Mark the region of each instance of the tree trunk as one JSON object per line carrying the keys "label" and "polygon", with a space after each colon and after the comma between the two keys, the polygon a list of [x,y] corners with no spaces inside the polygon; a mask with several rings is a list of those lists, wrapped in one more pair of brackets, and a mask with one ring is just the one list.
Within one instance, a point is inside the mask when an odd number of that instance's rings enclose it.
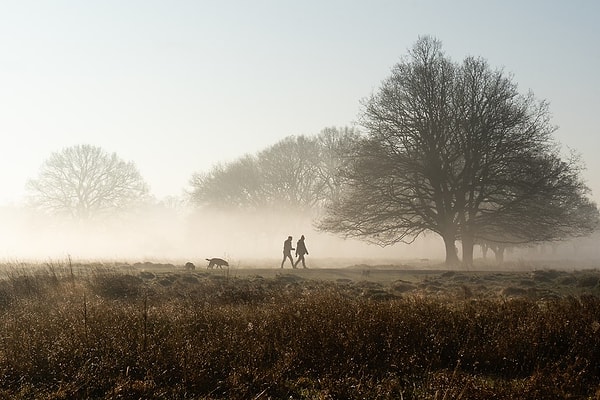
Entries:
{"label": "tree trunk", "polygon": [[446,252],[446,258],[445,262],[446,266],[455,266],[459,265],[459,261],[456,248],[455,241],[455,235],[451,234],[447,234],[443,236]]}
{"label": "tree trunk", "polygon": [[505,247],[501,245],[500,245],[492,247],[495,254],[495,258],[498,265],[499,265],[503,264],[504,260],[504,253]]}
{"label": "tree trunk", "polygon": [[489,248],[487,244],[481,244],[480,246],[481,248],[483,260],[487,260],[487,253]]}
{"label": "tree trunk", "polygon": [[473,266],[474,239],[472,235],[468,233],[464,233],[462,239],[462,243],[463,267],[467,268],[467,269]]}

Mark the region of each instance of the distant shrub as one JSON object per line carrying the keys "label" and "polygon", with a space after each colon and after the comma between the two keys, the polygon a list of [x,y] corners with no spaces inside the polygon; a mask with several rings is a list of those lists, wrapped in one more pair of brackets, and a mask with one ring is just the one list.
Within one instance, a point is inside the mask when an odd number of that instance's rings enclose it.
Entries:
{"label": "distant shrub", "polygon": [[513,296],[526,296],[529,292],[525,289],[517,287],[506,287],[508,288],[504,288],[501,292],[502,296],[510,297]]}
{"label": "distant shrub", "polygon": [[0,310],[5,309],[9,306],[14,296],[12,289],[8,283],[4,281],[0,281]]}
{"label": "distant shrub", "polygon": [[578,281],[579,280],[575,277],[570,275],[568,276],[566,276],[560,279],[558,283],[562,285],[575,285]]}
{"label": "distant shrub", "polygon": [[180,279],[184,282],[186,283],[195,284],[199,283],[199,279],[197,277],[193,276],[182,276]]}
{"label": "distant shrub", "polygon": [[156,276],[154,273],[146,271],[141,271],[139,274],[140,278],[147,280],[151,280],[157,277]]}
{"label": "distant shrub", "polygon": [[43,296],[48,290],[52,290],[60,284],[60,282],[67,278],[57,275],[55,270],[31,270],[21,269],[19,270],[11,270],[7,273],[7,277],[4,281],[5,291],[12,293],[16,297],[22,298]]}
{"label": "distant shrub", "polygon": [[555,270],[537,270],[533,272],[532,277],[534,281],[541,282],[549,282],[551,281],[560,275],[560,272],[559,272]]}
{"label": "distant shrub", "polygon": [[600,277],[596,275],[591,275],[587,276],[583,276],[578,279],[577,284],[578,287],[585,287],[589,288],[597,286],[599,281],[600,281]]}
{"label": "distant shrub", "polygon": [[128,298],[134,298],[140,295],[144,286],[143,280],[137,276],[114,273],[101,273],[95,275],[91,280],[91,289],[97,294],[104,297],[113,299]]}
{"label": "distant shrub", "polygon": [[391,289],[396,292],[401,293],[408,292],[416,289],[414,285],[413,284],[401,281],[397,281],[393,283],[392,282]]}

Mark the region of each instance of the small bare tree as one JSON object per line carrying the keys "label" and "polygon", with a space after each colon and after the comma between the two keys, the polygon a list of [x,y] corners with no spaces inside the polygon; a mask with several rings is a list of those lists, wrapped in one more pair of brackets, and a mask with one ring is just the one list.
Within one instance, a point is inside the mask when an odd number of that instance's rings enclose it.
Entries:
{"label": "small bare tree", "polygon": [[37,179],[28,180],[27,187],[33,205],[39,208],[55,214],[67,215],[76,219],[88,219],[121,211],[144,199],[148,192],[148,188],[134,164],[119,159],[115,153],[110,154],[98,147],[87,145],[77,145],[52,154],[44,163]]}

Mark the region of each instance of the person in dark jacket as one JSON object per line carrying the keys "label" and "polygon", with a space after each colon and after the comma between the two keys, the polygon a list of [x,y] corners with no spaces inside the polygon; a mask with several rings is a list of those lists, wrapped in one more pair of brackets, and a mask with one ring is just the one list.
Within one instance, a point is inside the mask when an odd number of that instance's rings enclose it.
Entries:
{"label": "person in dark jacket", "polygon": [[291,253],[292,250],[296,250],[292,247],[292,236],[288,236],[287,240],[284,241],[283,254],[283,259],[281,263],[281,268],[283,268],[283,266],[287,258],[289,258],[293,268],[296,268],[294,264],[294,262]]}
{"label": "person in dark jacket", "polygon": [[294,269],[296,266],[301,260],[302,262],[303,268],[307,268],[305,263],[305,259],[304,256],[309,254],[305,244],[305,238],[303,234],[299,240],[298,240],[296,248],[296,255],[298,258],[294,265]]}

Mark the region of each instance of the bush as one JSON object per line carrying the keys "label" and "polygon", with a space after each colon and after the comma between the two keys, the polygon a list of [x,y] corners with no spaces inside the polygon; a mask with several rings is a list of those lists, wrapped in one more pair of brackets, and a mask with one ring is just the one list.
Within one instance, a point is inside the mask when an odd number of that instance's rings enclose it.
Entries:
{"label": "bush", "polygon": [[101,296],[112,299],[127,298],[136,298],[143,292],[144,284],[142,278],[131,275],[127,275],[111,272],[107,273],[96,273],[91,280],[91,288],[93,292]]}

